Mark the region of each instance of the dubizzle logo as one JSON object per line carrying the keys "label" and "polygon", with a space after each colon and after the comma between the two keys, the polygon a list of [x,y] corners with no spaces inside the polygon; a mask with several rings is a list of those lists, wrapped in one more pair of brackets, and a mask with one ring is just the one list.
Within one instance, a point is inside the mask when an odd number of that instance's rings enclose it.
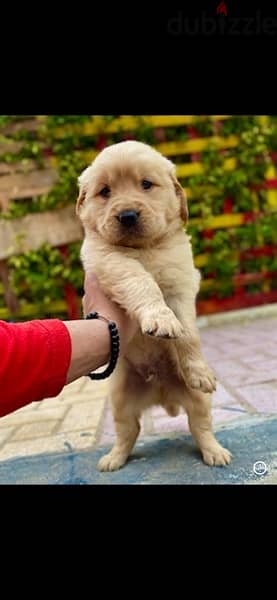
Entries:
{"label": "dubizzle logo", "polygon": [[227,8],[225,3],[224,0],[217,6],[216,13],[217,14],[225,14],[223,15],[227,16]]}
{"label": "dubizzle logo", "polygon": [[186,15],[183,10],[178,10],[178,14],[170,17],[167,22],[167,33],[173,36],[192,36],[201,35],[210,36],[214,35],[225,36],[237,36],[241,35],[246,36],[262,35],[277,36],[277,19],[275,18],[264,16],[261,10],[257,10],[254,16],[232,17],[227,11],[226,0],[217,0],[217,4],[213,6],[214,16],[210,16],[205,10],[200,13],[200,16],[191,17]]}

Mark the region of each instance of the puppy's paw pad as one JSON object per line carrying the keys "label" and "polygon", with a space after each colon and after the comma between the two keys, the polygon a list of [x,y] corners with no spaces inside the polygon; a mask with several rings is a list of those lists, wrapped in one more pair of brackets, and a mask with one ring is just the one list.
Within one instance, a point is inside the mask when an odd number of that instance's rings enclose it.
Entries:
{"label": "puppy's paw pad", "polygon": [[125,463],[126,459],[121,456],[117,454],[112,454],[112,452],[106,455],[105,455],[100,459],[96,468],[100,471],[106,472],[111,471],[115,471],[122,467]]}
{"label": "puppy's paw pad", "polygon": [[219,445],[215,445],[217,446],[202,450],[203,459],[206,464],[210,466],[225,466],[230,464],[232,456],[231,452]]}

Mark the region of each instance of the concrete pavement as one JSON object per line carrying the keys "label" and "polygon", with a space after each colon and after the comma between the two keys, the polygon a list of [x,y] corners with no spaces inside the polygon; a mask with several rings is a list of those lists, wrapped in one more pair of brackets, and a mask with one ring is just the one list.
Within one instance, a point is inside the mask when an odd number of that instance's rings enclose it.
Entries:
{"label": "concrete pavement", "polygon": [[203,463],[191,437],[178,434],[169,434],[166,438],[154,437],[146,437],[138,442],[127,465],[118,471],[110,473],[99,473],[95,467],[104,449],[97,449],[85,451],[71,451],[14,459],[0,463],[0,484],[13,484],[98,485],[123,485],[136,484],[143,485],[230,484],[238,485],[247,484],[277,484],[277,454],[276,450],[277,428],[277,419],[254,419],[250,422],[239,422],[217,432],[217,437],[222,444],[232,449],[234,456],[232,463],[227,467],[209,467]]}

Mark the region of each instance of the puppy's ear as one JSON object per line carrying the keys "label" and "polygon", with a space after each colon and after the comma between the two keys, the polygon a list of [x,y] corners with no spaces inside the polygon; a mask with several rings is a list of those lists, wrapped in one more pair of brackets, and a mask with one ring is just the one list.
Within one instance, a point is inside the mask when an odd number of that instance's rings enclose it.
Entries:
{"label": "puppy's ear", "polygon": [[188,210],[187,199],[185,192],[183,188],[177,179],[175,173],[171,173],[171,177],[174,185],[176,196],[179,198],[180,202],[180,215],[185,225],[188,221],[189,214]]}
{"label": "puppy's ear", "polygon": [[81,206],[83,205],[86,195],[86,190],[81,188],[79,194],[77,201],[76,208],[76,214],[78,215],[80,214]]}
{"label": "puppy's ear", "polygon": [[79,215],[83,204],[86,198],[87,188],[88,188],[88,184],[91,172],[91,166],[88,166],[82,173],[78,179],[79,189],[79,195],[77,201],[76,207],[76,211],[77,215]]}

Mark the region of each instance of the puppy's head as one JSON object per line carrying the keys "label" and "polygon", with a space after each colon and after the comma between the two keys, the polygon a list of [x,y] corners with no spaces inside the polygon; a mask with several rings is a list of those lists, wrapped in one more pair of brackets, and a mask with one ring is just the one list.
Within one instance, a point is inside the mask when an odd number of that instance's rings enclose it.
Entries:
{"label": "puppy's head", "polygon": [[104,149],[95,160],[81,175],[79,179],[80,194],[77,203],[77,212],[84,225],[86,231],[96,231],[111,244],[116,244],[137,247],[154,244],[158,240],[171,232],[175,232],[188,217],[188,212],[186,198],[183,190],[175,175],[175,168],[174,164],[149,146],[140,142],[132,141],[118,143]]}

